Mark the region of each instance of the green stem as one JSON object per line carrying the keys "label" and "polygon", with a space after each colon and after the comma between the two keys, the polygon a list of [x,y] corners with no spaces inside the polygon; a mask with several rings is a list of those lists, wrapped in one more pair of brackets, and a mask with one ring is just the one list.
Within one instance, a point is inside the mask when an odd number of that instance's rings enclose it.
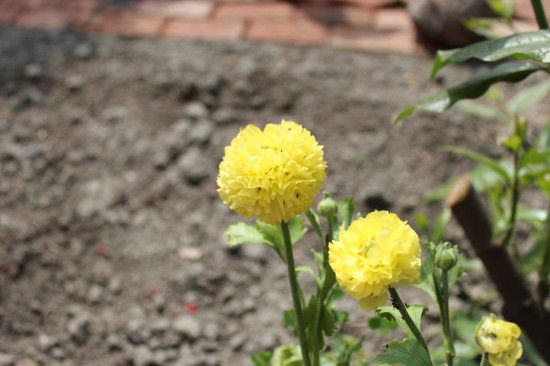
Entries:
{"label": "green stem", "polygon": [[409,315],[405,305],[402,301],[397,292],[395,288],[390,287],[388,288],[392,301],[392,303],[396,309],[397,308],[401,315],[403,319],[415,337],[426,351],[427,351],[429,355],[429,350],[425,340],[417,327]]}
{"label": "green stem", "polygon": [[535,13],[537,22],[540,29],[548,29],[549,27],[548,23],[543,6],[541,0],[531,0],[531,2],[533,9]]}
{"label": "green stem", "polygon": [[296,320],[304,366],[310,366],[309,354],[308,350],[304,324],[303,319],[302,300],[296,273],[295,268],[292,244],[288,225],[284,220],[281,224],[285,248],[288,274],[291,290],[293,303],[296,316]]}
{"label": "green stem", "polygon": [[[515,230],[517,213],[517,209],[520,195],[519,190],[519,153],[515,150],[513,161],[513,168],[514,170],[513,175],[510,216],[508,225],[509,227],[504,238],[502,242],[503,247],[509,245],[512,240]],[[520,255],[517,251],[517,246],[512,244],[512,249],[515,255]]]}
{"label": "green stem", "polygon": [[489,366],[488,356],[486,352],[483,352],[480,364],[480,366]]}
{"label": "green stem", "polygon": [[546,234],[544,235],[545,245],[543,257],[543,261],[539,270],[539,282],[537,288],[539,297],[539,301],[541,308],[544,308],[544,302],[550,291],[550,285],[549,281],[550,271],[550,206],[547,211],[546,228]]}
{"label": "green stem", "polygon": [[452,333],[450,325],[449,304],[449,291],[448,270],[442,270],[442,281],[443,303],[441,308],[442,316],[442,324],[444,336],[445,347],[447,362],[448,366],[453,366],[453,362],[455,355],[454,342]]}

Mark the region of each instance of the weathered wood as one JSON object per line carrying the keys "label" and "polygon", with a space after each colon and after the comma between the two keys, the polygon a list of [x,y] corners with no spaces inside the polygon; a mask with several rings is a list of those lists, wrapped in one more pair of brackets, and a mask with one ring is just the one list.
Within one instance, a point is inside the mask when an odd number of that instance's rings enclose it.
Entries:
{"label": "weathered wood", "polygon": [[502,311],[505,318],[518,324],[525,332],[542,357],[550,364],[550,315],[541,308],[519,269],[507,250],[493,241],[491,220],[486,213],[473,187],[469,176],[462,176],[456,183],[448,195],[446,201],[447,206],[452,210],[453,215],[464,231],[466,236],[473,247],[477,255],[483,263],[489,276],[505,302]]}

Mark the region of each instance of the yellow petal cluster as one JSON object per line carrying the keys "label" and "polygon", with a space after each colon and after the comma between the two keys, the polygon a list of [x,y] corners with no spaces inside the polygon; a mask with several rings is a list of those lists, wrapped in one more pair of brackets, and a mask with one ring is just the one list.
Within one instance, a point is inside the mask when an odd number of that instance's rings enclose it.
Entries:
{"label": "yellow petal cluster", "polygon": [[222,161],[219,166],[219,174],[217,180],[219,197],[233,210],[245,217],[257,217],[262,221],[273,224],[289,220],[295,216],[305,212],[312,204],[315,197],[320,191],[326,178],[326,165],[322,148],[310,132],[295,122],[283,120],[280,124],[267,124],[263,131],[254,125],[249,125],[242,129],[227,147]]}
{"label": "yellow petal cluster", "polygon": [[389,286],[395,287],[418,282],[420,278],[420,270],[421,264],[419,238],[413,229],[396,215],[386,211],[375,211],[362,218],[355,220],[348,228],[340,230],[338,239],[329,244],[329,262],[336,275],[338,282],[351,297],[359,301],[362,308],[370,310],[382,305],[387,301],[388,294],[387,290]]}
{"label": "yellow petal cluster", "polygon": [[488,355],[489,364],[493,366],[515,366],[523,351],[522,346],[518,339],[521,334],[521,329],[514,323],[501,320],[491,314],[490,316],[484,317],[478,325],[475,336],[476,342]]}

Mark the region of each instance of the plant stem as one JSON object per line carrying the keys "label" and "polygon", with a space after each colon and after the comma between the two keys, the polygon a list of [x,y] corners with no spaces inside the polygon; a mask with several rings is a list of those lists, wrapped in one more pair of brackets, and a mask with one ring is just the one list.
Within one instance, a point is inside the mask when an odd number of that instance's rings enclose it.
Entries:
{"label": "plant stem", "polygon": [[541,0],[531,0],[531,2],[533,9],[535,13],[537,22],[540,29],[548,29],[549,27],[548,23],[543,6]]}
{"label": "plant stem", "polygon": [[429,352],[426,342],[423,337],[419,330],[409,315],[405,305],[402,301],[397,292],[395,288],[389,286],[388,290],[390,294],[394,307],[398,309],[402,317],[415,337],[426,351]]}
{"label": "plant stem", "polygon": [[544,309],[544,304],[545,300],[549,293],[550,289],[549,290],[550,285],[549,281],[550,271],[550,205],[547,211],[546,225],[546,232],[542,240],[545,240],[545,245],[543,257],[543,261],[539,270],[539,282],[537,287],[539,298],[540,307]]}
{"label": "plant stem", "polygon": [[449,291],[448,270],[442,270],[442,291],[443,303],[441,308],[442,318],[442,324],[445,341],[444,339],[447,362],[448,366],[453,366],[453,361],[455,354],[453,337],[450,325],[449,306]]}
{"label": "plant stem", "polygon": [[291,289],[293,303],[296,316],[296,320],[304,366],[310,366],[311,364],[309,359],[309,355],[305,331],[305,326],[303,320],[302,299],[295,269],[293,250],[288,224],[284,220],[281,224],[286,254],[288,275]]}
{"label": "plant stem", "polygon": [[483,352],[480,364],[480,366],[489,366],[488,357],[487,353],[485,352]]}
{"label": "plant stem", "polygon": [[[517,211],[520,193],[519,192],[519,153],[515,150],[513,160],[513,170],[514,168],[512,186],[511,205],[510,216],[508,225],[509,227],[504,238],[502,242],[502,246],[505,247],[512,241],[513,235],[515,231]],[[513,243],[512,248],[515,256],[520,255],[517,251],[517,246]]]}

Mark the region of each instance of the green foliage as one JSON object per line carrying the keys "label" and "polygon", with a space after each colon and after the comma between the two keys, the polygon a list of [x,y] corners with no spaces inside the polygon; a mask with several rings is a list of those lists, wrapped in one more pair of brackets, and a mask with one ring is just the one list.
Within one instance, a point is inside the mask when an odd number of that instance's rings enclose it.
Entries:
{"label": "green foliage", "polygon": [[397,329],[397,322],[393,319],[389,319],[383,316],[377,315],[369,318],[368,323],[369,328],[372,330],[378,331],[381,335],[385,336],[392,330]]}
{"label": "green foliage", "polygon": [[499,65],[489,71],[479,72],[470,79],[449,88],[449,89],[421,98],[418,102],[403,109],[394,120],[394,123],[398,123],[406,118],[416,111],[421,110],[435,112],[443,112],[451,107],[460,100],[477,98],[482,95],[488,90],[490,86],[498,82],[516,82],[522,80],[534,72],[543,70],[550,73],[550,66],[542,64],[509,62]]}
{"label": "green foliage", "polygon": [[410,366],[431,366],[433,365],[427,352],[417,340],[413,338],[407,338],[401,341],[394,341],[390,342],[384,351],[375,357],[377,361],[382,364]]}
{"label": "green foliage", "polygon": [[501,17],[508,19],[512,17],[514,10],[514,5],[515,1],[513,0],[486,0],[486,2],[494,13],[495,13]]}
{"label": "green foliage", "polygon": [[[415,337],[399,312],[399,310],[394,307],[390,306],[383,306],[376,309],[376,314],[381,317],[387,320],[396,322],[399,327],[406,332],[409,337]],[[427,309],[426,307],[419,305],[407,305],[407,311],[409,315],[418,329],[421,330],[421,321],[424,314],[426,313]]]}
{"label": "green foliage", "polygon": [[527,59],[543,63],[550,63],[550,30],[542,30],[535,32],[529,32],[513,35],[495,40],[489,40],[476,43],[472,45],[457,49],[440,51],[437,52],[432,70],[432,77],[434,77],[441,69],[450,64],[462,63],[470,59],[477,59],[482,61],[491,62],[502,60],[506,58]]}

